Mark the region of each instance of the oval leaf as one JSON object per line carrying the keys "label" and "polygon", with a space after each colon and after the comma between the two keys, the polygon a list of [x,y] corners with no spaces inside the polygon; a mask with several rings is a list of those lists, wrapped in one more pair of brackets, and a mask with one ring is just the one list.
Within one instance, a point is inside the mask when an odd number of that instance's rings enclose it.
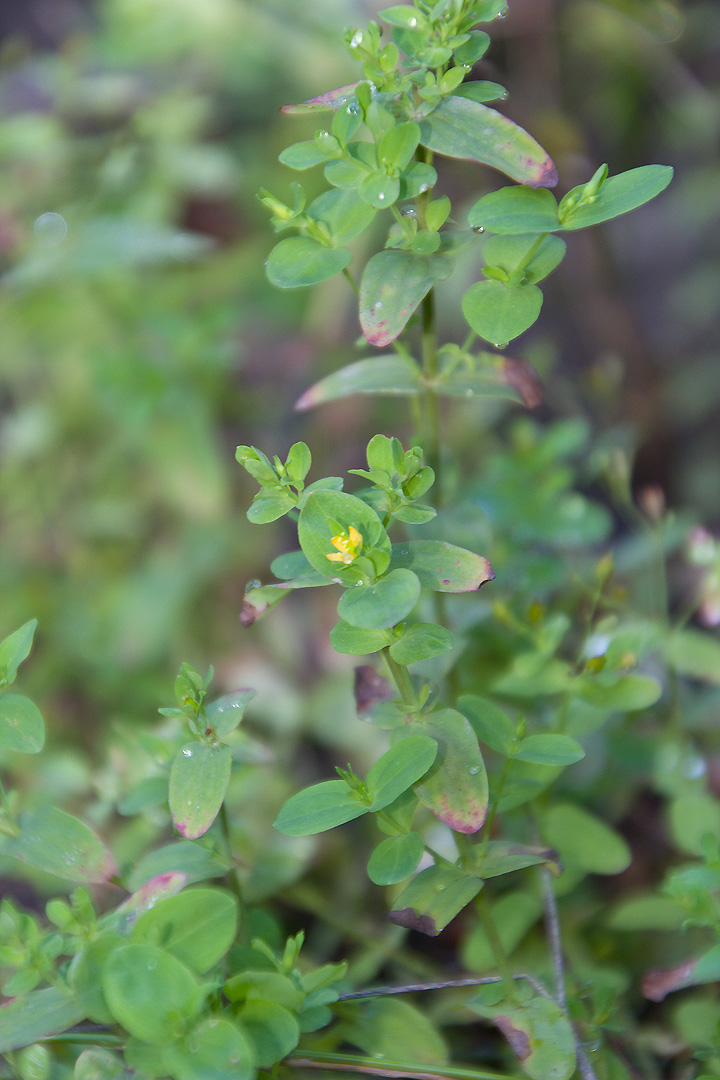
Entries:
{"label": "oval leaf", "polygon": [[330,633],[330,642],[336,652],[348,655],[363,655],[372,654],[379,651],[388,645],[392,638],[385,630],[362,629],[353,626],[341,619],[332,629]]}
{"label": "oval leaf", "polygon": [[489,280],[475,283],[467,290],[462,299],[462,311],[469,325],[479,336],[501,348],[528,329],[537,319],[542,308],[543,294],[536,285],[519,285],[511,288],[502,281]]}
{"label": "oval leaf", "polygon": [[267,276],[271,283],[281,288],[292,288],[309,286],[322,281],[343,270],[352,261],[352,253],[348,247],[329,248],[308,237],[291,237],[280,241],[272,250],[266,264]]}
{"label": "oval leaf", "polygon": [[246,706],[255,695],[255,689],[241,689],[225,695],[211,703],[206,710],[207,721],[217,735],[223,736],[235,729],[242,719]]}
{"label": "oval leaf", "polygon": [[485,821],[488,807],[488,782],[485,767],[476,737],[467,719],[454,709],[443,709],[431,714],[422,721],[407,724],[393,732],[393,742],[421,734],[428,736],[438,744],[437,756],[431,770],[414,789],[421,802],[439,819],[456,831],[468,834],[476,832]]}
{"label": "oval leaf", "polygon": [[243,1027],[247,1032],[252,1043],[257,1064],[261,1069],[270,1069],[296,1047],[300,1036],[300,1030],[297,1019],[288,1009],[274,1001],[252,998],[238,1011],[238,1017]]}
{"label": "oval leaf", "polygon": [[420,369],[412,359],[394,354],[385,354],[381,357],[361,360],[342,368],[322,379],[305,392],[294,407],[300,412],[326,402],[357,394],[409,395],[418,393],[422,385]]}
{"label": "oval leaf", "polygon": [[15,694],[5,694],[0,699],[0,749],[9,750],[24,753],[36,753],[43,749],[45,738],[45,729],[42,716],[36,705],[27,697]]}
{"label": "oval leaf", "polygon": [[56,986],[28,993],[12,1001],[6,1001],[0,1009],[0,1054],[35,1043],[48,1036],[67,1031],[87,1017],[84,999]]}
{"label": "oval leaf", "polygon": [[619,874],[631,864],[631,853],[625,841],[603,821],[581,808],[568,803],[551,807],[542,817],[542,831],[544,840],[559,852],[562,861],[570,867],[598,874]]}
{"label": "oval leaf", "polygon": [[204,834],[215,819],[222,803],[230,776],[232,761],[231,751],[225,746],[213,746],[196,740],[185,745],[176,755],[170,772],[169,803],[175,828],[187,839],[195,839]]}
{"label": "oval leaf", "polygon": [[[573,230],[597,224],[624,214],[646,203],[662,192],[671,182],[673,175],[673,167],[660,165],[645,165],[606,179],[600,188],[592,203],[577,206],[563,222],[562,227],[566,230]],[[579,192],[583,189],[582,185],[573,190]]]}
{"label": "oval leaf", "polygon": [[369,806],[356,798],[343,779],[322,782],[300,791],[285,803],[273,824],[278,831],[286,835],[295,836],[313,835],[333,828],[361,816],[369,811]]}
{"label": "oval leaf", "polygon": [[213,888],[200,888],[188,890],[162,900],[140,917],[133,928],[131,943],[160,945],[197,974],[204,974],[223,957],[234,940],[238,923],[237,901],[229,892]]}
{"label": "oval leaf", "polygon": [[525,1071],[532,1080],[569,1080],[575,1071],[576,1057],[575,1038],[569,1022],[560,1007],[549,998],[537,996],[525,1002],[507,1001],[492,1007],[481,1004],[476,998],[469,1005],[482,1016],[492,1020],[502,1031]]}
{"label": "oval leaf", "polygon": [[68,880],[86,883],[104,883],[115,871],[112,856],[103,843],[88,826],[77,818],[55,807],[46,807],[20,816],[20,836],[11,839],[5,846],[5,853],[35,868]]}
{"label": "oval leaf", "polygon": [[453,867],[432,866],[422,871],[414,877],[395,900],[393,908],[388,917],[394,923],[434,937],[482,890],[483,880]]}
{"label": "oval leaf", "polygon": [[248,1035],[228,1018],[213,1016],[202,1020],[184,1039],[173,1043],[163,1052],[163,1066],[177,1080],[251,1080],[256,1076],[254,1048]]}
{"label": "oval leaf", "polygon": [[519,182],[533,187],[554,187],[559,180],[554,164],[542,147],[521,127],[495,110],[465,97],[451,96],[444,99],[420,125],[422,145],[445,156],[468,159],[492,166]]}
{"label": "oval leaf", "polygon": [[302,550],[312,566],[327,578],[342,580],[344,565],[340,562],[331,560],[327,557],[337,552],[331,539],[338,534],[338,530],[348,533],[350,526],[358,531],[362,538],[362,555],[367,554],[370,550],[377,549],[390,553],[391,547],[387,534],[376,512],[364,502],[356,497],[343,492],[327,491],[317,491],[309,495],[301,512],[298,525],[298,536]]}
{"label": "oval leaf", "polygon": [[559,229],[558,204],[553,194],[544,189],[535,189],[522,186],[507,186],[484,196],[469,210],[468,219],[473,228],[482,228],[495,234],[541,234]]}
{"label": "oval leaf", "polygon": [[522,739],[514,756],[519,760],[543,765],[556,766],[566,766],[580,761],[585,756],[585,752],[576,740],[567,735],[547,733],[532,735]]}
{"label": "oval leaf", "polygon": [[366,629],[381,629],[393,626],[405,619],[416,605],[420,595],[421,588],[418,576],[408,569],[395,569],[377,581],[374,585],[370,585],[347,589],[338,604],[338,614],[350,625]]}
{"label": "oval leaf", "polygon": [[407,543],[393,544],[390,568],[410,568],[418,577],[422,587],[442,592],[467,592],[476,590],[485,582],[495,577],[488,560],[466,549],[441,541],[408,541]]}
{"label": "oval leaf", "polygon": [[368,262],[363,273],[360,289],[360,321],[363,333],[370,343],[379,347],[387,345],[397,338],[422,300],[436,282],[450,276],[455,260],[448,254],[424,255],[404,250],[384,250],[373,256]]}
{"label": "oval leaf", "polygon": [[407,628],[400,639],[390,646],[390,653],[394,660],[405,666],[441,655],[448,651],[453,647],[455,640],[452,633],[438,624],[416,623]]}
{"label": "oval leaf", "polygon": [[402,881],[416,870],[424,852],[424,840],[420,833],[414,831],[405,835],[388,837],[375,848],[368,863],[368,875],[375,884],[384,886]]}
{"label": "oval leaf", "polygon": [[7,686],[15,680],[18,666],[26,659],[31,650],[34,633],[37,626],[37,619],[31,619],[0,642],[0,686]]}
{"label": "oval leaf", "polygon": [[107,1004],[116,1021],[123,1025],[132,1036],[154,1045],[172,1042],[202,1006],[203,994],[188,969],[173,956],[161,949],[149,944],[128,944],[115,949],[108,958],[102,975],[102,986]]}

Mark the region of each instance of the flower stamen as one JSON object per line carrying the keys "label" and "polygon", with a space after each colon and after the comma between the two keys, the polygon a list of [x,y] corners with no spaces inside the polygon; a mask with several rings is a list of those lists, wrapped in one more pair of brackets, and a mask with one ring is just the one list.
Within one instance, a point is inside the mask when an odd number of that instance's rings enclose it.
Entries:
{"label": "flower stamen", "polygon": [[363,538],[361,533],[352,526],[349,526],[347,534],[341,534],[331,538],[331,543],[338,550],[327,554],[326,556],[329,561],[342,563],[348,565],[352,564],[360,554],[363,544]]}

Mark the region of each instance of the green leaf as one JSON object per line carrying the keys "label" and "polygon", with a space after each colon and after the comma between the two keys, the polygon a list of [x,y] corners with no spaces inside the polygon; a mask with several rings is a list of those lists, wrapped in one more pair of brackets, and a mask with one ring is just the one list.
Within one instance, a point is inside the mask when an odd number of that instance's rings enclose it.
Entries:
{"label": "green leaf", "polygon": [[662,688],[658,681],[648,676],[631,674],[623,675],[613,681],[605,682],[601,672],[600,676],[584,675],[574,686],[575,693],[589,704],[607,711],[629,712],[647,708],[660,699]]}
{"label": "green leaf", "polygon": [[271,564],[270,568],[272,572],[277,578],[284,579],[291,579],[305,574],[313,569],[304,553],[300,550],[293,551],[284,553],[276,557]]}
{"label": "green leaf", "polygon": [[227,747],[210,745],[199,741],[192,741],[183,746],[174,759],[170,773],[169,804],[174,826],[186,839],[196,839],[207,831],[219,812],[229,781],[233,756]]}
{"label": "green leaf", "polygon": [[127,888],[139,889],[159,877],[178,873],[184,876],[188,884],[224,876],[230,867],[214,852],[192,841],[183,840],[164,845],[142,857],[127,878]]}
{"label": "green leaf", "polygon": [[388,208],[396,202],[400,194],[400,179],[388,176],[382,171],[378,170],[366,175],[359,186],[359,192],[362,199],[372,207],[376,209]]}
{"label": "green leaf", "polygon": [[223,736],[228,734],[236,728],[241,721],[246,707],[255,695],[255,689],[241,689],[225,695],[211,703],[206,710],[206,715],[208,724],[218,736]]}
{"label": "green leaf", "polygon": [[[188,882],[188,876],[180,871],[162,872],[148,879],[126,900],[103,918],[102,925],[117,927],[118,932],[125,933],[145,911],[150,909],[159,901],[180,892]],[[201,850],[195,845],[191,845],[196,850]]]}
{"label": "green leaf", "polygon": [[[442,1038],[427,1015],[407,1002],[396,997],[378,997],[358,1004],[355,1014],[349,1020],[345,1029],[347,1040],[377,1060],[403,1061],[407,1065],[443,1066],[448,1063],[448,1051]],[[396,1071],[401,1076],[402,1068]]]}
{"label": "green leaf", "polygon": [[119,947],[110,954],[103,972],[102,985],[106,1001],[116,1021],[124,1026],[132,1036],[154,1045],[170,1043],[181,1034],[188,1020],[198,1013],[203,1003],[204,994],[187,968],[168,952],[149,944],[130,944]]}
{"label": "green leaf", "polygon": [[483,104],[494,101],[503,100],[507,97],[507,89],[500,84],[491,81],[481,80],[465,82],[458,87],[454,92],[454,96],[464,97]]}
{"label": "green leaf", "polygon": [[348,787],[345,781],[340,779],[327,781],[314,785],[299,792],[290,798],[283,806],[273,824],[274,828],[285,835],[294,836],[313,835],[338,826],[369,812],[369,806],[357,799]]}
{"label": "green leaf", "polygon": [[397,123],[382,136],[378,145],[378,159],[388,172],[392,172],[395,175],[407,167],[412,159],[420,140],[420,130],[417,124],[412,121]]}
{"label": "green leaf", "polygon": [[388,837],[375,848],[368,863],[368,874],[371,881],[378,885],[389,885],[402,881],[416,870],[424,852],[424,839],[420,833],[413,831],[405,835]]}
{"label": "green leaf", "polygon": [[10,839],[4,849],[4,854],[9,855],[35,868],[68,880],[84,883],[103,883],[116,871],[110,852],[91,829],[77,818],[55,807],[44,807],[20,816],[20,835]]}
{"label": "green leaf", "polygon": [[287,147],[277,156],[280,162],[297,171],[304,171],[324,162],[331,156],[326,150],[321,148],[314,139],[298,142]]}
{"label": "green leaf", "polygon": [[328,248],[309,237],[298,236],[283,239],[272,249],[266,265],[267,276],[271,283],[281,288],[292,288],[309,286],[320,282],[343,270],[352,261],[352,252],[348,247]]}
{"label": "green leaf", "polygon": [[330,642],[336,652],[348,655],[365,655],[374,653],[379,651],[388,645],[393,638],[384,630],[361,629],[353,626],[341,619],[330,631]]}
{"label": "green leaf", "polygon": [[385,354],[381,357],[360,360],[336,371],[317,382],[301,396],[295,406],[300,412],[326,402],[357,394],[409,395],[418,393],[422,385],[421,373],[416,363],[410,358],[393,354]]}
{"label": "green leaf", "polygon": [[395,900],[393,908],[388,917],[394,923],[435,937],[463,908],[469,904],[483,887],[482,879],[455,868],[432,866],[415,876]]}
{"label": "green leaf", "polygon": [[489,353],[482,353],[474,358],[474,365],[472,369],[450,365],[447,374],[441,370],[438,378],[429,383],[439,395],[468,398],[473,397],[486,397],[507,399],[534,409],[542,400],[543,394],[542,384],[534,368],[525,360]]}
{"label": "green leaf", "polygon": [[672,634],[665,645],[664,654],[667,661],[681,674],[720,686],[720,639],[695,630],[681,630]]}
{"label": "green leaf", "polygon": [[462,300],[462,311],[470,327],[481,337],[500,348],[527,330],[537,320],[542,306],[543,296],[541,291],[536,285],[519,285],[512,288],[501,281],[489,280],[473,284],[465,293]]}
{"label": "green leaf", "polygon": [[81,1052],[76,1060],[73,1075],[74,1080],[127,1080],[127,1070],[122,1060],[112,1051],[95,1047],[91,1047]]}
{"label": "green leaf", "polygon": [[140,813],[146,809],[167,803],[168,797],[168,776],[163,774],[147,777],[137,783],[117,805],[117,812],[124,816],[130,816]]}
{"label": "green leaf", "polygon": [[[241,1003],[251,998],[259,998],[275,1001],[295,1013],[301,1008],[305,999],[305,994],[292,979],[276,970],[254,970],[250,969],[233,976],[225,983],[224,992],[230,1001]],[[254,957],[249,963],[257,963]],[[260,955],[255,951],[255,957]]]}
{"label": "green leaf", "polygon": [[259,999],[251,999],[238,1011],[238,1017],[244,1029],[248,1034],[253,1046],[257,1063],[260,1068],[270,1069],[296,1047],[300,1037],[300,1030],[297,1019],[286,1008],[274,1001]]}
{"label": "green leaf", "polygon": [[426,623],[415,623],[407,628],[400,639],[390,646],[390,653],[393,659],[403,665],[407,665],[426,660],[443,654],[451,649],[454,645],[455,640],[453,634],[438,624]]}
{"label": "green leaf", "polygon": [[535,235],[560,229],[557,201],[552,193],[544,189],[535,189],[523,186],[508,187],[486,194],[472,206],[468,214],[468,220],[473,228],[482,228],[495,234],[531,234]]}
{"label": "green leaf", "polygon": [[5,694],[0,699],[0,749],[11,750],[22,753],[38,753],[43,747],[45,739],[45,729],[42,716],[36,705],[27,697],[15,694]]}
{"label": "green leaf", "polygon": [[34,1043],[49,1036],[67,1031],[85,1019],[87,1014],[84,1000],[58,986],[30,992],[22,997],[5,1003],[0,1010],[0,1054]]}
{"label": "green leaf", "polygon": [[532,234],[490,236],[483,246],[483,256],[488,264],[501,268],[511,275],[521,263],[524,283],[536,284],[549,275],[561,262],[566,250],[566,244],[561,238],[551,235],[545,236],[534,254],[526,264],[525,260],[527,255],[539,238]]}
{"label": "green leaf", "polygon": [[619,903],[613,910],[608,920],[608,925],[611,929],[632,932],[658,930],[662,931],[679,930],[684,922],[685,914],[681,906],[668,897],[647,894],[633,896]]}
{"label": "green leaf", "polygon": [[256,1075],[256,1060],[253,1046],[247,1034],[228,1018],[213,1016],[204,1019],[182,1039],[174,1041],[163,1050],[163,1061],[167,1072],[176,1080],[252,1080]]}
{"label": "green leaf", "polygon": [[[542,905],[538,898],[531,894],[522,890],[516,890],[505,894],[491,905],[491,915],[505,954],[510,957],[522,940],[542,915]],[[473,972],[483,973],[497,969],[495,959],[483,927],[479,923],[470,932],[464,942],[461,955],[463,964]]]}
{"label": "green leaf", "polygon": [[511,754],[515,742],[516,726],[499,707],[489,700],[476,695],[463,695],[458,700],[458,708],[469,721],[478,739],[494,750],[506,756]]}
{"label": "green leaf", "polygon": [[519,760],[539,764],[553,766],[566,766],[582,760],[585,755],[585,751],[576,740],[567,735],[546,733],[531,735],[521,740],[514,756]]}
{"label": "green leaf", "polygon": [[307,209],[307,215],[314,220],[323,223],[327,228],[335,245],[344,245],[365,231],[376,217],[376,208],[359,199],[354,191],[334,188],[323,193],[314,200]]}
{"label": "green leaf", "polygon": [[396,5],[380,11],[379,16],[386,22],[391,25],[409,29],[424,29],[427,25],[425,17],[414,5]]}
{"label": "green leaf", "polygon": [[338,612],[342,619],[351,625],[365,629],[381,629],[393,626],[407,617],[416,605],[420,595],[421,588],[418,576],[408,569],[394,569],[372,585],[348,588],[339,601]]}
{"label": "green leaf", "polygon": [[27,657],[31,650],[34,633],[37,626],[37,619],[31,619],[0,642],[0,687],[9,685],[15,680],[18,667]]}
{"label": "green leaf", "polygon": [[294,496],[288,495],[267,494],[262,492],[255,496],[246,513],[248,520],[255,524],[264,524],[277,520],[296,506]]}
{"label": "green leaf", "polygon": [[360,290],[360,323],[366,339],[378,347],[386,346],[397,338],[420,303],[435,283],[449,276],[454,268],[454,257],[444,253],[425,255],[405,250],[383,250],[369,259],[362,276]]}
{"label": "green leaf", "polygon": [[223,957],[234,941],[238,921],[237,902],[230,893],[218,889],[198,888],[188,890],[160,901],[157,905],[143,914],[136,923],[131,936],[132,943],[158,945],[164,948],[197,974],[204,974]]}
{"label": "green leaf", "polygon": [[406,738],[424,734],[437,743],[437,755],[430,771],[414,789],[421,802],[437,817],[455,831],[467,834],[475,833],[485,821],[488,807],[488,780],[483,760],[475,735],[464,715],[452,709],[443,709],[432,713],[421,721],[408,723],[394,731],[392,737],[395,745],[401,745]]}
{"label": "green leaf", "polygon": [[549,865],[558,873],[561,869],[558,862],[557,852],[550,848],[534,847],[503,841],[490,841],[485,849],[485,853],[482,857],[477,859],[474,867],[477,873],[484,879],[500,876],[529,866],[543,864]]}
{"label": "green leaf", "polygon": [[526,1002],[507,1000],[496,1006],[486,1006],[477,997],[469,1002],[470,1007],[484,1017],[493,1021],[502,1031],[525,1071],[532,1080],[569,1080],[574,1073],[576,1061],[575,1038],[570,1024],[562,1010],[552,999],[541,996],[536,996]]}
{"label": "green leaf", "polygon": [[328,559],[328,555],[336,552],[331,540],[341,531],[347,532],[351,526],[361,534],[363,543],[362,552],[363,557],[375,550],[383,556],[379,564],[379,573],[386,569],[391,547],[389,539],[380,519],[375,511],[364,502],[356,497],[343,492],[327,491],[315,491],[308,497],[300,514],[298,526],[298,535],[301,547],[310,564],[327,578],[342,580],[346,569],[342,563]]}
{"label": "green leaf", "polygon": [[315,112],[335,110],[355,99],[356,95],[356,90],[359,84],[355,82],[332,90],[302,102],[283,105],[280,111],[288,115],[302,115]]}
{"label": "green leaf", "polygon": [[112,1024],[114,1018],[109,1010],[102,991],[101,980],[102,972],[109,956],[116,948],[126,944],[126,940],[113,930],[104,930],[98,934],[73,957],[68,972],[68,982],[76,996],[83,999],[85,1003],[84,1018],[100,1024]]}
{"label": "green leaf", "polygon": [[371,812],[377,812],[388,806],[428,772],[438,752],[438,746],[434,739],[425,734],[423,726],[423,733],[416,733],[395,743],[380,758],[371,769],[367,777],[367,788],[372,801],[369,808]]}
{"label": "green leaf", "polygon": [[523,129],[497,111],[468,98],[454,95],[444,99],[420,125],[422,144],[435,152],[448,156],[472,160],[495,168],[521,183],[534,187],[553,187],[558,181],[555,166],[543,148]]}
{"label": "green leaf", "polygon": [[704,838],[710,837],[716,840],[720,839],[720,803],[708,793],[699,792],[682,795],[672,800],[669,809],[669,816],[672,835],[675,842],[682,851],[693,855],[702,856],[704,849]]}
{"label": "green leaf", "polygon": [[[669,184],[673,176],[673,170],[670,166],[656,165],[645,165],[606,179],[591,203],[580,203],[570,212],[562,223],[564,230],[573,230],[601,223],[626,213],[646,203],[662,192]],[[582,192],[584,184],[568,192],[567,199]]]}
{"label": "green leaf", "polygon": [[631,864],[631,853],[625,841],[603,821],[578,806],[567,803],[555,805],[545,812],[542,818],[542,834],[545,841],[559,852],[563,862],[570,868],[597,874],[619,874]]}
{"label": "green leaf", "polygon": [[391,569],[400,568],[411,569],[419,579],[422,587],[441,592],[467,592],[476,590],[485,582],[494,578],[494,574],[485,558],[467,550],[443,541],[411,541],[392,545]]}

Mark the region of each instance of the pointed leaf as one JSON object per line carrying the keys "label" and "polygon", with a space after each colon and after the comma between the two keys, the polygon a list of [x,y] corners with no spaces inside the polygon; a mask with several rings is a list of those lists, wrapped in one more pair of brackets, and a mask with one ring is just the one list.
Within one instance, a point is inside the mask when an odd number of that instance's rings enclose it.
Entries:
{"label": "pointed leaf", "polygon": [[126,932],[144,912],[151,909],[161,900],[174,895],[181,891],[189,881],[187,875],[179,871],[171,871],[156,875],[148,880],[119,906],[103,918],[102,925],[117,926],[119,933]]}
{"label": "pointed leaf", "polygon": [[687,961],[670,969],[648,973],[643,981],[643,994],[652,1001],[662,1001],[668,993],[691,986],[720,981],[720,944],[716,944],[699,958]]}
{"label": "pointed leaf", "polygon": [[[573,230],[597,224],[624,214],[646,203],[662,192],[672,180],[673,170],[670,166],[656,165],[645,165],[606,179],[591,203],[578,205],[563,221],[562,226],[565,230]],[[585,185],[581,185],[566,196],[570,196],[575,192],[581,192]]]}
{"label": "pointed leaf", "polygon": [[393,909],[388,916],[392,922],[431,936],[436,936],[466,906],[470,903],[483,887],[482,879],[449,867],[433,866],[418,873],[395,900]]}
{"label": "pointed leaf", "polygon": [[384,250],[373,256],[366,265],[360,285],[360,322],[365,337],[371,344],[381,347],[389,344],[399,336],[413,313],[434,284],[450,275],[454,266],[454,257],[445,253],[424,255],[404,250]]}
{"label": "pointed leaf", "polygon": [[65,1032],[86,1018],[86,1008],[84,1000],[57,986],[31,992],[23,997],[4,1003],[0,1010],[0,1054],[35,1043],[48,1036]]}
{"label": "pointed leaf", "polygon": [[425,850],[423,836],[419,833],[413,831],[405,835],[388,837],[375,848],[368,863],[368,876],[376,885],[389,885],[402,881],[416,870]]}
{"label": "pointed leaf", "polygon": [[175,828],[187,839],[196,839],[205,833],[217,816],[230,778],[232,755],[228,747],[211,745],[194,740],[186,745],[176,754],[170,773],[169,804]]}
{"label": "pointed leaf", "polygon": [[411,541],[393,545],[390,565],[392,569],[400,567],[411,569],[418,577],[422,587],[441,592],[467,592],[476,590],[485,582],[494,578],[494,574],[487,559],[467,550],[445,542],[432,541]]}
{"label": "pointed leaf", "polygon": [[357,799],[344,781],[340,779],[323,782],[302,790],[288,800],[281,809],[273,825],[281,833],[291,836],[311,835],[331,829],[369,812],[369,806]]}
{"label": "pointed leaf", "polygon": [[336,110],[354,99],[358,82],[340,87],[299,103],[282,105],[280,112],[291,115],[302,115],[313,112]]}
{"label": "pointed leaf", "polygon": [[420,582],[416,574],[407,569],[394,569],[372,585],[348,588],[338,602],[338,614],[350,625],[365,629],[376,630],[391,627],[405,619],[417,604],[421,589]]}
{"label": "pointed leaf", "polygon": [[570,867],[598,874],[619,874],[631,864],[631,853],[625,841],[605,822],[577,806],[568,803],[553,806],[542,816],[542,834],[547,843],[558,851],[564,863]]}
{"label": "pointed leaf", "polygon": [[580,761],[585,756],[585,752],[576,740],[567,735],[550,733],[532,735],[522,739],[516,751],[515,756],[518,760],[539,764],[553,766],[565,766]]}
{"label": "pointed leaf", "polygon": [[403,666],[426,660],[441,655],[450,650],[454,646],[455,640],[453,634],[438,624],[422,623],[415,623],[407,628],[400,639],[395,641],[390,648],[391,657]]}
{"label": "pointed leaf", "polygon": [[463,313],[470,327],[481,337],[500,348],[504,348],[507,343],[527,330],[537,319],[542,308],[543,294],[536,285],[520,285],[511,287],[500,281],[488,280],[475,283],[465,293],[462,300]]}
{"label": "pointed leaf", "polygon": [[21,831],[19,836],[10,840],[5,846],[4,853],[36,868],[68,880],[86,883],[103,883],[116,871],[111,854],[94,832],[83,821],[55,807],[46,807],[20,816]]}
{"label": "pointed leaf", "polygon": [[213,850],[209,850],[193,841],[183,840],[166,844],[142,857],[127,877],[127,887],[141,891],[144,884],[167,875],[181,874],[188,884],[225,876],[230,866]]}
{"label": "pointed leaf", "polygon": [[488,782],[485,767],[475,734],[464,716],[453,709],[443,709],[432,713],[421,721],[409,723],[393,731],[392,739],[395,745],[409,736],[427,735],[438,744],[437,756],[431,769],[414,789],[421,802],[439,819],[456,831],[467,834],[476,832],[485,821],[488,807]]}
{"label": "pointed leaf", "polygon": [[18,667],[27,657],[31,650],[34,633],[37,626],[37,619],[31,619],[0,642],[0,687],[9,685],[15,680]]}
{"label": "pointed leaf", "polygon": [[0,697],[0,749],[11,750],[22,753],[38,753],[43,747],[45,739],[45,729],[42,716],[36,705],[28,697],[8,693]]}
{"label": "pointed leaf", "polygon": [[529,408],[539,405],[543,397],[543,386],[537,373],[528,361],[490,353],[482,353],[476,359],[476,365],[472,370],[456,367],[446,376],[443,372],[431,384],[439,395],[458,397],[496,397],[518,402]]}
{"label": "pointed leaf", "polygon": [[502,875],[534,865],[547,864],[556,874],[562,870],[555,849],[535,846],[529,846],[502,841],[490,841],[485,849],[485,853],[475,866],[477,873],[485,879]]}
{"label": "pointed leaf", "polygon": [[521,183],[534,187],[553,187],[558,181],[555,166],[543,148],[521,127],[495,110],[466,97],[450,96],[442,101],[429,116],[421,122],[421,141],[424,146],[446,156],[468,159],[492,166]]}
{"label": "pointed leaf", "polygon": [[352,251],[346,247],[330,248],[309,237],[299,236],[282,239],[272,250],[266,264],[267,276],[271,283],[281,288],[293,288],[309,286],[322,281],[343,270],[352,261]]}
{"label": "pointed leaf", "polygon": [[207,722],[218,736],[223,736],[234,730],[241,721],[246,707],[255,695],[255,689],[241,689],[225,695],[211,703],[206,710]]}
{"label": "pointed leaf", "polygon": [[409,395],[418,393],[422,386],[421,371],[412,359],[394,354],[384,354],[383,356],[360,360],[334,372],[319,381],[303,394],[294,407],[300,412],[326,402],[357,394]]}
{"label": "pointed leaf", "polygon": [[516,726],[494,702],[476,695],[463,695],[458,700],[458,708],[469,721],[477,737],[490,748],[506,756],[511,754],[515,742]]}

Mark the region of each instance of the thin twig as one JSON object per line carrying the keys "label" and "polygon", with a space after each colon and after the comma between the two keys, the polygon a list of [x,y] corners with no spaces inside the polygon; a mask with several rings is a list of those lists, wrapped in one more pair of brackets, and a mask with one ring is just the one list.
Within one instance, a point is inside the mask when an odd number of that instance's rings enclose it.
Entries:
{"label": "thin twig", "polygon": [[[487,976],[483,977],[471,977],[459,979],[434,982],[427,982],[385,987],[379,987],[339,994],[338,1001],[358,999],[440,989],[456,988],[497,983],[503,981],[502,976]],[[546,998],[550,996],[543,986],[533,977],[524,973],[518,973],[511,977],[516,980],[523,979],[529,982],[538,993]]]}

